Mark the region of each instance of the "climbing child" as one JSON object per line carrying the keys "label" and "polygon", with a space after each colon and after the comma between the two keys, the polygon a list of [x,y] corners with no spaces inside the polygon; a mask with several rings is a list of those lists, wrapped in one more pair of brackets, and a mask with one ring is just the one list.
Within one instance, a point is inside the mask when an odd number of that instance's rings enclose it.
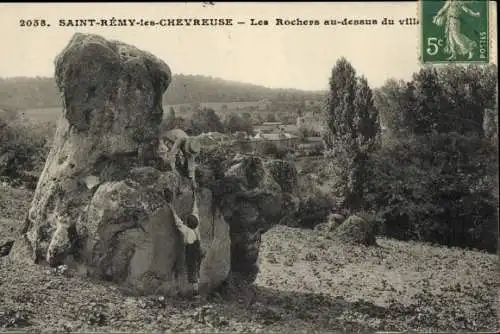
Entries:
{"label": "climbing child", "polygon": [[198,293],[199,274],[202,256],[201,244],[200,244],[199,221],[199,212],[197,198],[195,191],[193,188],[194,200],[192,213],[187,216],[184,222],[181,219],[177,214],[170,200],[169,205],[174,216],[176,226],[183,236],[183,240],[185,253],[188,281],[193,287],[194,292]]}
{"label": "climbing child", "polygon": [[194,138],[190,137],[181,129],[176,128],[166,132],[161,138],[159,150],[162,155],[163,153],[164,159],[171,166],[171,170],[176,171],[176,160],[178,156],[178,153],[182,153],[183,158],[182,160],[183,166],[188,170],[188,177],[192,179],[193,183],[195,182],[195,159],[200,151],[200,143]]}

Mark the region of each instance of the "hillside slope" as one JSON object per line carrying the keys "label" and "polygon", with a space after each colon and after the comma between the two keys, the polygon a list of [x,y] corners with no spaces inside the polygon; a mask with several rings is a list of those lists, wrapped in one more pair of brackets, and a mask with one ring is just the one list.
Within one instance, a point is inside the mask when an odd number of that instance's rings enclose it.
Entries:
{"label": "hillside slope", "polygon": [[[128,331],[166,331],[285,332],[298,330],[312,332],[339,331],[404,331],[408,330],[429,331],[493,331],[497,326],[495,307],[497,288],[496,256],[479,252],[383,239],[378,239],[379,247],[362,247],[337,244],[320,232],[279,226],[264,234],[260,257],[261,270],[254,289],[239,300],[224,301],[216,296],[208,300],[164,300],[158,296],[140,297],[127,295],[111,284],[87,280],[70,271],[64,273],[33,265],[23,267],[9,262],[7,257],[0,258],[0,327],[27,330],[94,331],[105,332]],[[30,192],[12,189],[0,183],[0,209],[11,208],[0,227],[0,235],[18,227],[29,201]]]}
{"label": "hillside slope", "polygon": [[[296,100],[321,98],[324,92],[312,92],[290,89],[272,89],[261,86],[198,75],[187,75],[179,74],[173,76],[172,82],[165,95],[165,103],[170,105],[177,104],[209,102],[233,102],[256,101],[264,99],[277,100]],[[32,78],[22,77],[15,78],[0,78],[0,108],[26,109],[58,107],[60,103],[60,96],[53,78],[41,77]]]}

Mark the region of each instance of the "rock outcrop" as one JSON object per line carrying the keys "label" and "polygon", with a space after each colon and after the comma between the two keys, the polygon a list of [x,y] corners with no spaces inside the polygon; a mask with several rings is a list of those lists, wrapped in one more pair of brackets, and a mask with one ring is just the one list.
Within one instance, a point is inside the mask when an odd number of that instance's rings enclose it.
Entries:
{"label": "rock outcrop", "polygon": [[[127,286],[138,293],[162,292],[176,294],[187,290],[184,254],[181,237],[174,224],[173,215],[166,202],[166,193],[173,194],[173,206],[181,218],[192,210],[193,196],[190,181],[172,170],[158,157],[159,126],[163,115],[162,96],[171,82],[171,71],[165,63],[149,53],[118,41],[110,41],[96,35],[76,34],[56,60],[56,81],[61,93],[64,106],[53,142],[22,230],[9,255],[15,261],[31,261],[57,266],[62,264],[77,266],[89,275]],[[201,291],[211,291],[229,278],[237,276],[251,282],[255,279],[260,235],[281,219],[283,203],[290,202],[291,194],[284,197],[291,185],[280,185],[273,176],[272,170],[260,158],[238,157],[222,169],[209,165],[200,165],[201,183],[199,189],[201,247],[205,255],[201,263]]]}
{"label": "rock outcrop", "polygon": [[265,161],[259,157],[237,154],[230,162],[224,176],[214,192],[219,199],[223,214],[230,227],[231,239],[231,271],[233,278],[240,279],[246,282],[254,282],[258,273],[257,263],[259,252],[260,236],[288,215],[293,215],[298,208],[298,200],[292,192],[293,188],[290,184],[295,184],[294,180],[280,183],[280,178],[275,177],[277,171],[270,167],[282,165],[284,171],[294,170],[293,165],[284,161],[273,160]]}
{"label": "rock outcrop", "polygon": [[341,242],[347,243],[360,244],[367,246],[371,246],[376,245],[375,231],[373,222],[364,219],[355,215],[350,216],[336,228],[333,232],[333,237],[337,240]]}
{"label": "rock outcrop", "polygon": [[[109,41],[97,35],[76,34],[56,60],[56,81],[62,95],[64,108],[45,167],[40,177],[25,224],[22,236],[17,240],[10,255],[15,260],[30,260],[55,266],[62,264],[83,264],[89,275],[127,285],[139,292],[151,292],[163,288],[175,292],[181,292],[186,283],[180,234],[174,227],[172,213],[166,205],[164,192],[167,188],[175,195],[174,206],[180,217],[190,212],[193,201],[189,180],[182,178],[163,164],[156,151],[162,114],[162,96],[171,81],[171,71],[165,63],[149,53],[117,41]],[[229,227],[217,210],[213,210],[211,190],[201,188],[202,244],[206,255],[202,267],[202,285],[209,287],[216,286],[226,279],[230,269],[230,244]]]}

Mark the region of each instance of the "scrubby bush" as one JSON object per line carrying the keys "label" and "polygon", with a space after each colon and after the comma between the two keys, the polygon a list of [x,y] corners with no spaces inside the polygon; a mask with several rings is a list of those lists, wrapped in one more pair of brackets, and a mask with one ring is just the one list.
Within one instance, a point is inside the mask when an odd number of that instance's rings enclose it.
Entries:
{"label": "scrubby bush", "polygon": [[270,170],[272,176],[278,183],[284,192],[288,192],[292,193],[296,191],[297,185],[297,171],[294,164],[288,162],[283,160],[273,160],[266,163],[266,167]]}
{"label": "scrubby bush", "polygon": [[284,159],[286,158],[288,154],[292,154],[291,150],[285,147],[280,146],[270,141],[264,141],[258,145],[257,148],[257,152],[258,154],[272,158],[280,159]]}
{"label": "scrubby bush", "polygon": [[5,118],[1,113],[0,115],[0,176],[5,176],[14,179],[19,177],[26,172],[37,175],[41,173],[50,147],[55,130],[55,124],[37,122],[10,116]]}
{"label": "scrubby bush", "polygon": [[313,228],[317,225],[326,221],[328,216],[336,208],[336,201],[332,194],[328,185],[324,185],[323,182],[327,178],[323,178],[316,174],[312,174],[298,176],[298,186],[297,195],[300,201],[298,213],[296,215],[295,219],[297,226],[308,228]]}
{"label": "scrubby bush", "polygon": [[209,147],[203,147],[200,153],[198,158],[198,162],[202,165],[211,170],[215,173],[214,177],[217,179],[222,179],[224,175],[224,172],[228,166],[229,163],[232,159],[238,152],[230,145],[216,145]]}
{"label": "scrubby bush", "polygon": [[332,209],[333,206],[331,197],[325,193],[319,192],[317,193],[311,193],[304,195],[300,195],[300,202],[299,211],[296,218],[297,224],[301,227],[309,228],[313,228],[320,223],[325,222]]}
{"label": "scrubby bush", "polygon": [[311,124],[305,123],[307,124],[302,123],[299,129],[299,137],[301,140],[305,140],[309,137],[317,137],[321,136],[321,133],[319,129],[313,127],[318,126],[315,124]]}
{"label": "scrubby bush", "polygon": [[244,117],[234,113],[231,113],[225,120],[223,124],[225,129],[227,133],[233,133],[241,131],[241,132],[245,132],[248,134],[252,134],[253,132],[253,126],[251,116],[249,118],[248,116]]}
{"label": "scrubby bush", "polygon": [[258,147],[258,153],[265,155],[273,156],[277,154],[278,152],[278,146],[274,143],[267,141],[263,141]]}
{"label": "scrubby bush", "polygon": [[378,217],[381,221],[379,232],[389,237],[427,241],[452,246],[463,246],[495,251],[497,243],[497,216],[498,202],[496,193],[498,192],[497,181],[498,162],[496,158],[496,148],[488,142],[478,136],[466,136],[455,133],[439,134],[435,133],[422,136],[404,139],[394,142],[370,156],[371,174],[364,187],[366,207],[378,211]]}

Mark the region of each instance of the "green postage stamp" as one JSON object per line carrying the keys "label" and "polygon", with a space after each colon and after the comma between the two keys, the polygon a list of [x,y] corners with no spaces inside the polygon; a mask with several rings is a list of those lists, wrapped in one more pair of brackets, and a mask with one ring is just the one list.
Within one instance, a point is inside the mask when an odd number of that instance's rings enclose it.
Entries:
{"label": "green postage stamp", "polygon": [[489,0],[470,1],[450,0],[420,0],[421,28],[421,57],[423,63],[478,62],[489,62],[490,57],[489,14],[488,6]]}

